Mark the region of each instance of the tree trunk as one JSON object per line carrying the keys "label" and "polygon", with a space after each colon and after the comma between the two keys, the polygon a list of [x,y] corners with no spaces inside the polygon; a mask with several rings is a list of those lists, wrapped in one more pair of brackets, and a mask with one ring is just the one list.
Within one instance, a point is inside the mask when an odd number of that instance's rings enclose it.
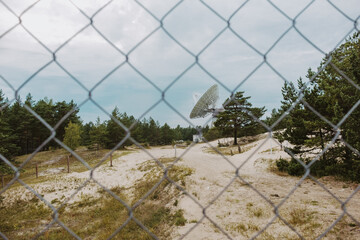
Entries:
{"label": "tree trunk", "polygon": [[234,129],[234,141],[233,145],[237,145],[237,127],[235,124]]}
{"label": "tree trunk", "polygon": [[[324,143],[324,141],[322,131],[320,127],[320,137],[322,150],[325,148]],[[324,152],[322,156],[323,161],[326,162],[326,153]]]}

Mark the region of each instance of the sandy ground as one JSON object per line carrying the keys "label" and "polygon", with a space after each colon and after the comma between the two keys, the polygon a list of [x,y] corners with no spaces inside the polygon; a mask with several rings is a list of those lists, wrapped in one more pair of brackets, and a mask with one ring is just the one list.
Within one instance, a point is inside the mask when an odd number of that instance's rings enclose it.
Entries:
{"label": "sandy ground", "polygon": [[[236,239],[246,239],[256,236],[257,232],[266,226],[274,217],[274,206],[282,202],[301,180],[297,177],[285,176],[280,176],[270,171],[269,167],[276,159],[289,157],[272,139],[264,139],[249,145],[255,145],[252,149],[244,153],[225,157],[214,154],[204,153],[203,149],[209,146],[205,144],[198,144],[183,156],[185,164],[195,169],[195,174],[191,176],[191,181],[186,190],[195,197],[197,203],[185,195],[180,202],[180,206],[185,210],[186,218],[198,220],[204,216],[202,209],[206,209],[206,215],[227,233],[229,237]],[[342,213],[341,204],[319,185],[312,180],[306,179],[285,202],[279,209],[280,214],[286,221],[294,223],[294,228],[307,239],[315,239],[332,224]],[[178,234],[188,234],[185,239],[223,239],[227,237],[206,218],[200,223],[189,224],[179,230]],[[276,219],[267,229],[266,233],[262,234],[258,238],[269,239],[299,239],[285,223]],[[326,179],[320,180],[329,191],[343,202],[354,192],[356,185],[349,186],[342,182],[328,181]],[[360,194],[356,193],[352,198],[347,206],[348,212],[359,222],[360,216]],[[360,239],[360,228],[356,227],[347,231],[352,231],[351,236],[343,236],[338,239]],[[309,218],[308,222],[298,224],[292,218],[297,213],[294,209],[305,214],[301,218]],[[239,175],[242,179],[236,177],[236,170],[234,166],[239,167]],[[332,239],[340,234],[340,232],[324,238]],[[216,146],[214,141],[211,145]],[[241,180],[246,181],[250,186]],[[271,148],[276,148],[271,152]]]}
{"label": "sandy ground", "polygon": [[[266,138],[250,144],[252,148],[246,152],[226,157],[206,151],[209,145],[204,143],[198,144],[189,149],[176,148],[176,155],[182,157],[178,164],[185,165],[194,169],[194,173],[187,178],[185,190],[193,197],[184,194],[180,196],[178,207],[184,210],[184,215],[188,222],[185,226],[176,228],[172,236],[175,240],[185,235],[184,239],[247,239],[257,236],[258,232],[266,227],[266,231],[261,234],[258,239],[299,239],[294,232],[274,214],[274,207],[288,197],[278,210],[281,217],[292,225],[295,230],[307,239],[316,239],[338,219],[343,212],[341,205],[331,194],[335,195],[340,201],[344,201],[355,191],[356,185],[325,178],[319,180],[329,191],[324,190],[320,185],[309,179],[302,182],[300,186],[295,189],[296,184],[301,180],[297,177],[281,176],[269,170],[272,163],[281,156],[288,157],[272,139]],[[149,149],[145,152],[140,150],[113,160],[113,167],[101,166],[94,173],[94,178],[105,187],[110,188],[116,186],[130,188],[134,182],[142,177],[144,172],[138,170],[140,165],[153,158],[174,157],[175,153],[174,149],[169,146]],[[70,203],[76,201],[89,194],[93,196],[99,195],[99,185],[94,182],[90,182],[74,195],[77,190],[91,176],[89,172],[53,175],[52,181],[45,183],[31,185],[49,202],[63,201],[72,195]],[[324,239],[360,239],[360,228],[348,217],[344,217],[331,231]],[[356,193],[346,205],[346,209],[356,220],[360,222],[360,193]],[[6,202],[17,197],[25,198],[31,193],[10,189],[3,194]],[[236,177],[236,170],[240,166],[238,173],[240,178]],[[217,141],[210,143],[216,148]],[[289,197],[290,191],[295,190]]]}

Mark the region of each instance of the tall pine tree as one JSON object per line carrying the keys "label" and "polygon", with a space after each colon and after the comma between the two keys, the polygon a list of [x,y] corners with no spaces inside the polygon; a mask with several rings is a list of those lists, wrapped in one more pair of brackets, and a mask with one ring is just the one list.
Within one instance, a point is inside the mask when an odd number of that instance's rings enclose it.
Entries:
{"label": "tall pine tree", "polygon": [[245,97],[243,92],[239,92],[235,93],[235,96],[231,99],[228,98],[224,103],[224,107],[225,111],[218,114],[217,119],[214,124],[218,128],[225,132],[232,131],[234,139],[234,145],[237,145],[237,139],[239,136],[240,131],[242,135],[251,135],[255,134],[256,130],[261,128],[255,120],[249,113],[258,118],[262,117],[265,112],[265,107],[260,108],[252,107],[252,104],[247,100],[251,97]]}

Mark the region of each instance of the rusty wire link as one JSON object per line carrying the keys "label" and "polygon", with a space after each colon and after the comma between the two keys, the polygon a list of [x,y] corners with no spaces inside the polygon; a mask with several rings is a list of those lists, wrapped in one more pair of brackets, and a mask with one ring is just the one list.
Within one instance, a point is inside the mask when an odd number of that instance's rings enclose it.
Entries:
{"label": "rusty wire link", "polygon": [[[166,99],[166,93],[182,76],[196,66],[200,68],[203,72],[227,91],[231,97],[225,105],[234,102],[234,94],[261,66],[266,65],[279,77],[285,82],[290,83],[267,59],[268,55],[289,32],[293,30],[315,49],[325,57],[330,55],[353,31],[359,31],[358,24],[360,16],[354,19],[349,16],[330,0],[327,1],[332,7],[355,26],[336,44],[331,52],[327,53],[308,38],[297,26],[297,19],[313,5],[315,0],[310,1],[295,17],[291,18],[271,0],[266,1],[291,24],[265,52],[260,51],[232,27],[233,18],[251,1],[245,1],[226,18],[219,13],[203,0],[199,1],[205,8],[225,24],[197,53],[193,52],[173,36],[164,25],[168,18],[177,7],[183,4],[184,0],[180,0],[159,18],[139,0],[133,0],[136,4],[150,15],[152,19],[158,22],[158,26],[144,37],[130,49],[126,52],[118,47],[94,24],[94,18],[105,9],[110,7],[115,0],[110,0],[100,7],[90,16],[77,5],[76,1],[68,0],[76,10],[87,19],[87,23],[54,50],[52,50],[29,30],[22,22],[22,17],[32,10],[41,0],[37,0],[19,14],[18,14],[2,0],[0,0],[0,4],[16,17],[18,22],[9,28],[0,36],[0,40],[16,28],[21,28],[48,52],[52,58],[38,69],[17,88],[12,85],[9,80],[0,74],[0,81],[4,82],[14,93],[14,97],[0,108],[0,112],[15,101],[17,101],[49,130],[48,138],[17,168],[0,153],[0,159],[15,172],[14,177],[0,190],[0,194],[4,193],[15,182],[19,183],[31,192],[53,211],[52,220],[33,239],[37,239],[41,236],[55,224],[59,225],[71,235],[77,239],[82,239],[64,223],[59,218],[59,211],[82,189],[90,182],[94,182],[118,201],[127,209],[129,215],[126,221],[112,233],[109,239],[113,238],[116,234],[121,234],[121,230],[132,220],[153,238],[158,239],[143,223],[134,216],[134,211],[149,195],[153,193],[163,181],[168,181],[194,202],[202,211],[203,217],[178,239],[183,239],[206,219],[212,223],[224,236],[224,238],[232,239],[228,232],[207,214],[208,209],[212,206],[215,201],[221,197],[234,181],[239,180],[248,186],[270,205],[274,213],[274,217],[250,239],[255,239],[267,229],[274,221],[278,219],[288,226],[300,239],[305,239],[279,212],[279,208],[284,204],[307,177],[311,179],[341,204],[342,213],[317,239],[324,237],[341,219],[344,215],[348,215],[356,224],[360,226],[359,222],[346,209],[346,205],[360,190],[360,186],[343,202],[324,185],[310,174],[310,168],[338,138],[342,124],[360,103],[360,99],[350,110],[339,123],[333,123],[318,112],[310,104],[305,101],[303,92],[307,87],[325,67],[331,66],[354,87],[360,90],[359,86],[355,83],[331,62],[331,56],[325,62],[299,92],[298,98],[277,120],[273,125],[269,126],[245,109],[242,109],[269,132],[267,139],[239,166],[234,165],[227,157],[205,139],[205,143],[220,155],[228,163],[232,166],[234,174],[229,183],[206,205],[201,204],[196,198],[172,179],[167,173],[180,159],[192,149],[194,142],[167,167],[163,164],[131,136],[131,131],[136,126],[137,122],[127,127],[103,108],[97,101],[92,98],[92,92],[116,71],[126,65],[135,71],[159,93],[160,99],[151,105],[136,121],[139,121],[159,104],[164,103],[182,119],[191,126],[197,128],[194,124]],[[273,137],[273,129],[301,102],[321,119],[333,127],[336,134],[327,146],[307,165],[300,160],[289,150],[284,149],[305,168],[305,173],[297,183],[289,192],[280,203],[275,204],[251,183],[245,180],[239,171],[267,141],[274,140],[280,145]],[[46,200],[34,189],[20,179],[22,168],[52,139],[70,153],[90,171],[88,179],[79,186],[74,193],[70,196],[57,208]],[[164,173],[161,179],[138,201],[131,206],[92,176],[94,172],[116,149],[123,145],[125,141],[130,141],[136,145],[152,159],[161,168]],[[83,106],[86,102],[91,102],[102,112],[117,123],[126,133],[125,137],[92,168],[78,155],[56,137],[56,130],[72,113]],[[69,112],[52,128],[42,117],[21,101],[18,95],[19,91],[35,77],[52,63],[56,64],[62,71],[88,93],[88,97]],[[102,39],[106,41],[113,50],[123,56],[125,60],[121,61],[89,89],[57,59],[57,53],[64,48],[77,36],[88,28],[92,28]],[[241,42],[247,46],[263,59],[245,78],[241,79],[234,89],[230,89],[218,78],[213,75],[199,61],[203,54],[227,29]],[[134,51],[156,33],[163,31],[173,42],[193,58],[191,63],[163,89],[159,86],[134,65],[131,58]],[[344,144],[360,157],[359,151],[342,140]],[[4,233],[0,232],[2,238],[7,239]],[[204,126],[210,123],[210,118]],[[200,134],[202,129],[197,129]]]}

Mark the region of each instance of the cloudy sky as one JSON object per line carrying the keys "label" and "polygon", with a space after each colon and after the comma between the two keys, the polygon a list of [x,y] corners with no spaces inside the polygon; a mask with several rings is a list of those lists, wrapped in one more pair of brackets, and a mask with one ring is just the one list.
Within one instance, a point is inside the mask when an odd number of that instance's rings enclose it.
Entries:
{"label": "cloudy sky", "polygon": [[[0,75],[9,82],[14,89],[18,90],[22,100],[30,92],[36,100],[46,97],[59,101],[72,99],[79,104],[86,100],[91,89],[93,99],[109,113],[117,106],[121,112],[125,112],[139,118],[147,111],[146,118],[151,116],[162,124],[166,122],[172,126],[189,124],[172,109],[161,100],[163,90],[166,101],[193,124],[202,125],[210,118],[190,120],[188,116],[194,104],[193,95],[203,93],[218,80],[220,92],[219,105],[234,91],[245,91],[245,95],[250,96],[254,106],[265,106],[269,112],[280,105],[283,80],[263,62],[263,53],[271,65],[288,81],[294,81],[305,74],[309,67],[316,68],[323,57],[354,31],[354,20],[360,17],[360,0],[330,1],[343,12],[340,12],[326,0],[315,1],[304,11],[298,15],[311,1],[299,1],[273,0],[279,11],[266,0],[234,1],[206,0],[202,2],[194,0],[142,0],[136,1],[80,0],[69,1],[61,0],[0,0]],[[107,119],[105,113],[89,101],[80,107],[80,115],[84,122],[94,121],[98,115],[103,120]],[[10,100],[14,97],[14,91],[0,78],[0,88]],[[296,27],[313,45],[306,41],[292,26],[294,17]],[[54,52],[57,62],[52,62]],[[33,75],[41,68],[47,65],[44,69]],[[94,25],[89,25],[90,17]],[[226,27],[228,20],[231,28]],[[161,29],[160,19],[164,23]],[[286,35],[276,42],[287,31]],[[168,13],[176,5],[175,9]]]}

